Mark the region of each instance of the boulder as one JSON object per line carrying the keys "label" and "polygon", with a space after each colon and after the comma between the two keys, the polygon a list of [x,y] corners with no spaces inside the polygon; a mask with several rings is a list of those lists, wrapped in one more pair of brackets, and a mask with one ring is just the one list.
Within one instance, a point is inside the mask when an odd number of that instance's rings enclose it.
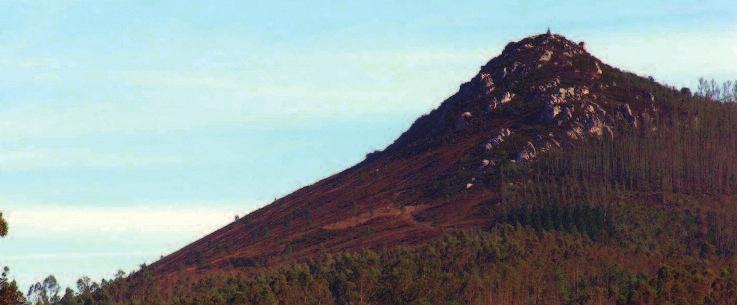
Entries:
{"label": "boulder", "polygon": [[647,101],[653,102],[655,101],[655,97],[652,93],[648,92],[646,92],[643,97],[645,98],[643,99],[649,100]]}
{"label": "boulder", "polygon": [[555,77],[555,78],[542,84],[537,86],[533,91],[534,91],[536,95],[541,96],[542,96],[547,92],[551,91],[551,89],[556,88],[560,85],[560,79],[559,77]]}
{"label": "boulder", "polygon": [[576,124],[572,126],[572,127],[565,131],[565,135],[571,140],[577,140],[582,138],[583,134],[583,129],[578,122]]}
{"label": "boulder", "polygon": [[575,105],[565,105],[562,109],[561,114],[558,116],[557,125],[560,126],[565,123],[569,121],[573,118],[574,106]]}
{"label": "boulder", "polygon": [[631,125],[635,127],[637,127],[638,126],[637,117],[633,115],[633,113],[629,104],[623,104],[619,106],[619,113],[622,117],[624,119]]}
{"label": "boulder", "polygon": [[514,96],[511,92],[506,92],[497,97],[492,98],[490,102],[488,107],[488,111],[492,111],[496,109],[500,106],[506,104],[507,104],[511,101]]}
{"label": "boulder", "polygon": [[553,147],[559,148],[561,147],[561,143],[557,140],[551,136],[552,137],[548,140],[549,142],[547,143],[551,145],[551,149]]}
{"label": "boulder", "polygon": [[604,123],[602,121],[600,117],[594,114],[589,113],[585,113],[582,119],[583,126],[585,130],[594,135],[601,136],[603,132]]}
{"label": "boulder", "polygon": [[495,87],[495,83],[494,83],[492,75],[490,73],[482,72],[479,77],[479,81],[478,81],[481,93],[486,94],[490,94],[494,91]]}
{"label": "boulder", "polygon": [[603,127],[603,135],[610,141],[614,139],[614,133],[611,127],[606,125],[604,126]]}
{"label": "boulder", "polygon": [[518,152],[514,159],[517,162],[528,161],[535,158],[537,154],[537,151],[533,143],[528,141],[526,145],[522,150]]}
{"label": "boulder", "polygon": [[490,144],[494,147],[496,147],[500,145],[504,141],[506,137],[500,134],[495,135],[497,136],[491,137],[493,138],[489,140],[489,144]]}
{"label": "boulder", "polygon": [[500,100],[501,105],[502,104],[506,104],[510,102],[511,102],[512,99],[514,95],[510,92],[505,92],[502,96]]}
{"label": "boulder", "polygon": [[555,121],[557,117],[561,111],[561,107],[557,105],[546,105],[546,107],[542,109],[540,114],[539,115],[539,120],[542,122],[547,124],[555,122]]}
{"label": "boulder", "polygon": [[480,168],[487,168],[494,167],[496,164],[496,162],[492,160],[485,159],[481,161],[481,165]]}
{"label": "boulder", "polygon": [[492,99],[487,106],[486,111],[488,113],[490,113],[496,110],[499,106],[498,102]]}
{"label": "boulder", "polygon": [[494,79],[499,82],[507,77],[508,72],[506,67],[501,67],[503,68],[497,69],[494,73]]}
{"label": "boulder", "polygon": [[538,61],[539,63],[543,64],[549,62],[552,57],[553,53],[551,50],[546,50],[541,56]]}
{"label": "boulder", "polygon": [[517,61],[513,63],[511,68],[509,72],[515,79],[521,79],[527,76],[531,70],[530,67],[526,66],[524,63]]}
{"label": "boulder", "polygon": [[455,123],[455,128],[457,129],[461,129],[467,127],[471,118],[472,118],[472,114],[469,112],[463,112],[458,118]]}
{"label": "boulder", "polygon": [[483,144],[483,148],[487,151],[489,151],[497,147],[503,142],[504,142],[505,138],[511,135],[511,131],[507,128],[502,128],[502,129],[498,131],[493,134],[492,135],[491,139],[486,142]]}

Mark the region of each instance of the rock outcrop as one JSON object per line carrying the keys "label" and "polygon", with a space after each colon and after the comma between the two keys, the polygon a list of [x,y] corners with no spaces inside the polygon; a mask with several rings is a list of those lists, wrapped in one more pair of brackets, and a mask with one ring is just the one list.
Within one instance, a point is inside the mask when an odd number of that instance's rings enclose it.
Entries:
{"label": "rock outcrop", "polygon": [[502,129],[494,133],[488,141],[483,144],[483,148],[488,151],[490,151],[496,147],[500,146],[505,139],[511,135],[511,133],[510,129],[506,128],[502,128]]}
{"label": "rock outcrop", "polygon": [[[455,114],[454,129],[463,129],[472,125],[482,129],[487,125],[496,126],[492,135],[480,144],[484,152],[514,151],[509,156],[509,160],[524,162],[533,160],[546,152],[589,137],[600,139],[613,139],[620,128],[638,128],[641,122],[629,103],[616,102],[609,94],[617,85],[615,80],[606,80],[606,71],[609,67],[589,54],[583,44],[574,43],[556,34],[543,34],[508,44],[500,56],[489,61],[471,81],[462,85],[459,92],[443,104]],[[531,135],[513,135],[509,127],[501,127],[493,122],[511,120],[527,120],[527,118],[540,125],[540,140],[534,137],[524,140]],[[477,161],[481,168],[490,168],[504,160],[491,158],[487,155]],[[646,92],[637,96],[638,100],[655,101],[653,94]],[[509,143],[509,137],[519,139]],[[443,118],[434,126],[441,126]],[[655,110],[646,110],[651,113]]]}

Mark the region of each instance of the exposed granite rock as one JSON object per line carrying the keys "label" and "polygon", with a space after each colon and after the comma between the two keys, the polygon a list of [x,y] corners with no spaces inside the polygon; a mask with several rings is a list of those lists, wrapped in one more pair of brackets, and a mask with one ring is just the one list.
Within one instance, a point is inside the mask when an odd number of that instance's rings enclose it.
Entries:
{"label": "exposed granite rock", "polygon": [[522,150],[517,153],[514,159],[517,162],[528,161],[535,158],[537,155],[537,151],[533,143],[529,141],[528,141],[526,145]]}
{"label": "exposed granite rock", "polygon": [[573,115],[575,107],[574,105],[563,105],[561,113],[558,117],[557,121],[557,125],[560,126],[569,121],[573,118]]}
{"label": "exposed granite rock", "polygon": [[489,151],[500,145],[505,139],[511,135],[511,131],[507,128],[502,128],[502,129],[496,132],[492,135],[490,140],[489,140],[483,144],[483,148],[487,151]]}
{"label": "exposed granite rock", "polygon": [[540,121],[544,123],[552,123],[556,121],[556,119],[561,111],[561,107],[557,105],[546,105],[544,109],[543,108],[539,116]]}
{"label": "exposed granite rock", "polygon": [[499,107],[506,104],[510,103],[512,99],[514,96],[514,94],[508,91],[503,93],[499,96],[492,98],[489,104],[488,110],[493,111]]}
{"label": "exposed granite rock", "polygon": [[619,115],[631,125],[635,127],[639,126],[638,125],[637,117],[633,115],[633,113],[629,104],[622,104],[619,108]]}
{"label": "exposed granite rock", "polygon": [[553,53],[554,52],[550,50],[546,50],[543,54],[539,59],[538,61],[541,65],[542,64],[549,62],[552,57]]}
{"label": "exposed granite rock", "polygon": [[467,127],[470,121],[473,116],[472,116],[471,112],[463,112],[460,117],[456,120],[455,128],[457,129],[461,129]]}
{"label": "exposed granite rock", "polygon": [[595,67],[594,76],[597,77],[601,76],[603,73],[603,72],[598,62],[596,64],[595,62]]}

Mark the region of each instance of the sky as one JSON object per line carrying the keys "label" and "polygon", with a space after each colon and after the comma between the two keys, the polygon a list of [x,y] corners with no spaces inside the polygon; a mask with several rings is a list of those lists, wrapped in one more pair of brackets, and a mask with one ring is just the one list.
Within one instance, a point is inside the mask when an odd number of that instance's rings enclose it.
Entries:
{"label": "sky", "polygon": [[10,236],[0,241],[0,265],[9,265],[12,275],[24,288],[52,273],[65,285],[73,286],[77,277],[110,278],[117,270],[132,271],[141,263],[154,261],[246,213],[362,160],[366,153],[387,146],[420,115],[437,106],[509,42],[547,29],[587,43],[589,51],[608,63],[674,86],[694,86],[699,77],[737,80],[737,1],[629,1],[376,1],[67,1],[0,1],[0,208],[10,224]]}

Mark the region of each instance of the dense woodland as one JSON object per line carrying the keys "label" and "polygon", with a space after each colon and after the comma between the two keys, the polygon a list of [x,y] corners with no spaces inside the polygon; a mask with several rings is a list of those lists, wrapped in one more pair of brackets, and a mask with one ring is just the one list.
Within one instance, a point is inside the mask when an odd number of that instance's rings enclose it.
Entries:
{"label": "dense woodland", "polygon": [[[53,276],[31,287],[28,298],[33,302],[44,304],[177,304],[551,304],[737,304],[737,161],[737,106],[737,83],[718,84],[702,80],[693,97],[688,89],[676,90],[653,84],[650,90],[658,97],[659,113],[650,121],[641,123],[639,128],[618,130],[615,139],[590,140],[548,155],[530,164],[503,163],[491,174],[490,185],[501,193],[501,202],[488,202],[488,223],[483,229],[450,231],[442,239],[416,246],[329,255],[286,265],[254,277],[223,274],[180,278],[169,292],[161,292],[146,266],[128,276],[121,272],[112,280],[95,283],[86,278],[79,279],[76,291],[68,289],[62,294]],[[22,296],[4,274],[0,281],[0,305],[20,304]],[[618,83],[641,82],[641,78],[624,74]],[[0,233],[7,233],[7,227],[0,216]]]}
{"label": "dense woodland", "polygon": [[[59,304],[445,304],[734,304],[737,300],[737,279],[732,268],[735,263],[702,254],[653,256],[643,253],[637,255],[626,249],[607,249],[606,242],[593,240],[581,232],[549,231],[502,224],[488,231],[451,233],[441,240],[413,248],[400,247],[378,253],[370,251],[340,254],[282,268],[255,278],[212,276],[198,281],[182,280],[175,288],[174,296],[164,301],[147,279],[146,270],[141,270],[135,280],[124,279],[107,283],[94,290],[84,290],[75,297],[64,296]],[[127,295],[129,285],[138,287],[133,295]],[[134,302],[124,301],[133,296]]]}

